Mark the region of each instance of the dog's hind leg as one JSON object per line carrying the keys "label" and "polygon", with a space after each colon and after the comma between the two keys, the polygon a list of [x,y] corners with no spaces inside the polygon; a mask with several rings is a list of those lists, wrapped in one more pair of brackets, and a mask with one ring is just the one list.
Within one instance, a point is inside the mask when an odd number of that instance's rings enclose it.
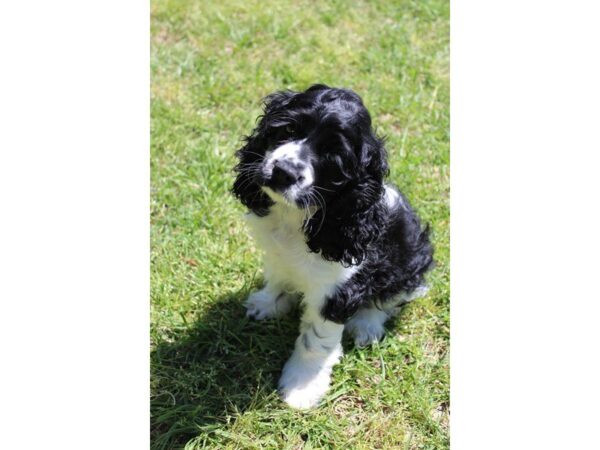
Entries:
{"label": "dog's hind leg", "polygon": [[357,312],[345,325],[345,330],[351,334],[357,347],[363,347],[378,342],[383,336],[385,331],[384,324],[391,316],[384,310],[373,305],[361,308]]}
{"label": "dog's hind leg", "polygon": [[356,346],[363,347],[380,341],[385,332],[384,325],[387,320],[397,314],[401,306],[417,298],[424,296],[428,289],[425,287],[420,287],[410,293],[402,293],[382,305],[377,305],[371,304],[358,310],[356,314],[345,323],[345,330],[352,335]]}

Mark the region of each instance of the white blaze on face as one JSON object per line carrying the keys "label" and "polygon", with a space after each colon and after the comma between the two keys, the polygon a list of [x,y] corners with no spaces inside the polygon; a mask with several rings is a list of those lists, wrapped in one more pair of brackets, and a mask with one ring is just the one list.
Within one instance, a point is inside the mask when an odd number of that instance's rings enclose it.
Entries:
{"label": "white blaze on face", "polygon": [[[300,156],[301,151],[304,140],[285,143],[273,150],[266,153],[265,158],[264,171],[267,176],[271,175],[275,161],[287,161],[293,164],[300,164],[304,167],[301,172],[302,180],[291,186],[285,192],[285,197],[294,200],[299,192],[303,189],[310,187],[314,181],[314,171],[309,161],[302,160]],[[276,202],[283,197],[272,190],[268,188],[263,188]]]}

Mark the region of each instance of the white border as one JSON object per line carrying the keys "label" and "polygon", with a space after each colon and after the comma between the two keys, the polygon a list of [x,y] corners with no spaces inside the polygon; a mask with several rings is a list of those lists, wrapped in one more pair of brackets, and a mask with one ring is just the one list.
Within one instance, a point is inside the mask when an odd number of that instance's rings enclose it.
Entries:
{"label": "white border", "polygon": [[454,0],[451,9],[451,96],[451,432],[453,449],[563,449],[590,448],[597,443],[599,391],[598,387],[599,301],[598,287],[599,225],[600,116],[598,3],[589,1],[560,2],[530,1],[489,2]]}
{"label": "white border", "polygon": [[[0,336],[1,348],[0,395],[3,412],[3,447],[21,448],[36,444],[65,448],[148,448],[148,292],[149,4],[112,1],[95,4],[74,1],[5,3],[0,6],[0,128],[0,194],[2,202],[0,225]],[[597,2],[490,2],[455,0],[452,4],[452,442],[454,449],[587,448],[596,441],[598,390],[598,262],[598,119],[599,91]]]}
{"label": "white border", "polygon": [[149,448],[148,316],[149,306],[149,2],[103,1],[99,2],[62,1],[3,2],[0,8],[0,41],[2,60],[0,75],[0,190],[2,202],[0,225],[0,313],[2,429],[2,448],[25,448],[36,446],[66,449]]}

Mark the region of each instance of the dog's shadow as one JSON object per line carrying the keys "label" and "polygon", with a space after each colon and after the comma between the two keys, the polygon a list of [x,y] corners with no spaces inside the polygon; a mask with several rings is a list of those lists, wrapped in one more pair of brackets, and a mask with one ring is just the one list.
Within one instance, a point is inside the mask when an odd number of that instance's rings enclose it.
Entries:
{"label": "dog's shadow", "polygon": [[153,448],[177,448],[216,425],[225,424],[229,417],[251,408],[258,408],[269,402],[278,402],[276,392],[277,380],[284,363],[291,353],[297,333],[298,321],[298,311],[286,319],[257,322],[246,319],[243,303],[249,291],[245,291],[222,297],[201,313],[194,323],[161,338],[151,353],[151,436]]}
{"label": "dog's shadow", "polygon": [[[221,298],[200,312],[194,323],[162,334],[159,342],[151,353],[151,434],[152,448],[157,449],[181,448],[191,439],[212,431],[229,423],[232,417],[251,409],[282,406],[276,392],[278,378],[285,362],[291,353],[297,336],[300,312],[298,307],[288,317],[279,320],[251,321],[246,318],[243,303],[250,291],[245,290]],[[344,340],[345,349],[353,348],[347,335]]]}

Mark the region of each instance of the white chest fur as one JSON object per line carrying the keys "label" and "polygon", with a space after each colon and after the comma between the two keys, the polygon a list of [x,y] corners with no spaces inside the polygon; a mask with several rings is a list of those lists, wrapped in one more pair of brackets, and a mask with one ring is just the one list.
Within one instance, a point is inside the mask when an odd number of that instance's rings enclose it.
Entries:
{"label": "white chest fur", "polygon": [[278,280],[290,288],[308,295],[313,294],[319,296],[330,294],[337,285],[351,277],[356,272],[357,267],[344,268],[341,264],[324,260],[319,254],[311,253],[307,246],[305,236],[301,228],[304,220],[304,212],[292,207],[277,202],[266,217],[258,217],[252,213],[246,214],[247,221],[258,244],[265,252],[265,271],[269,272],[269,278]]}

